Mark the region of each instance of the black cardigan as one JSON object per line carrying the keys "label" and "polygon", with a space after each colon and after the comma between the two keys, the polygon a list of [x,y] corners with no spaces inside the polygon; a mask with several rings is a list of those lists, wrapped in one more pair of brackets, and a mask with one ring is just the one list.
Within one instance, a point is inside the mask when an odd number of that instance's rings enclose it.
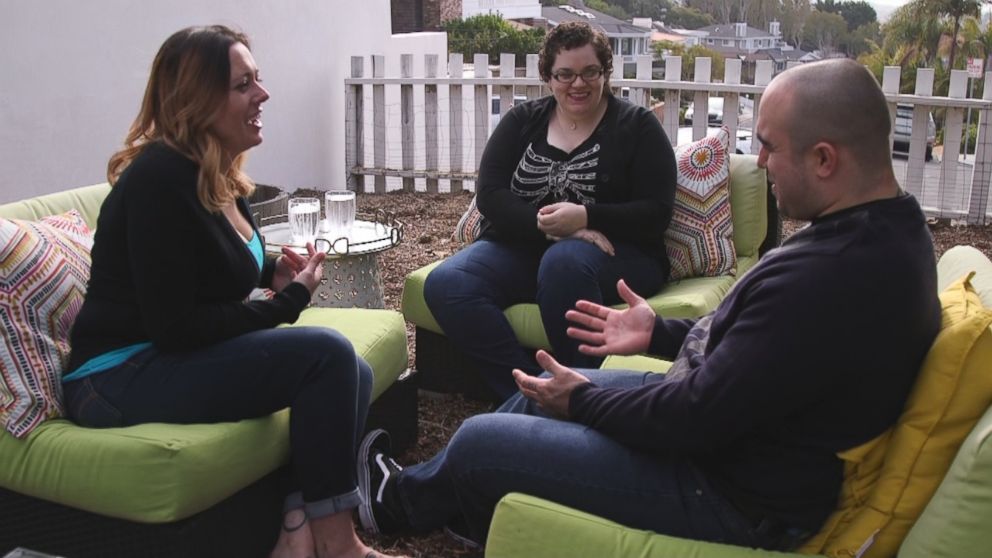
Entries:
{"label": "black cardigan", "polygon": [[[673,149],[657,118],[647,109],[616,98],[610,95],[606,112],[592,136],[601,146],[599,171],[596,179],[595,204],[587,205],[588,228],[603,232],[610,240],[629,242],[667,263],[664,245],[664,233],[671,220],[676,184],[676,165]],[[516,196],[510,189],[511,179],[528,145],[538,136],[547,134],[548,123],[557,103],[552,95],[517,105],[503,117],[487,144],[480,163],[477,207],[486,218],[480,235],[484,238],[513,242],[546,243],[544,234],[537,229],[537,212],[539,208]]]}
{"label": "black cardigan", "polygon": [[[92,267],[86,297],[71,333],[72,354],[66,374],[96,355],[132,344],[149,341],[162,352],[189,351],[246,333],[294,321],[310,300],[310,292],[302,284],[292,283],[271,300],[244,301],[255,286],[269,286],[274,270],[274,259],[268,258],[261,272],[242,238],[222,214],[209,212],[198,200],[196,192],[198,165],[162,143],[151,144],[128,166],[101,206],[92,254]],[[247,201],[238,199],[238,208],[251,223]]]}

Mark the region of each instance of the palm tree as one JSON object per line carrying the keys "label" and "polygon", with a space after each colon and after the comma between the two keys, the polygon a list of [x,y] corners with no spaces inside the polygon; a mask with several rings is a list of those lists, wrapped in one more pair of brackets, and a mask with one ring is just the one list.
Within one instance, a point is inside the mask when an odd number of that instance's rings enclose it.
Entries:
{"label": "palm tree", "polygon": [[988,0],[913,0],[910,5],[918,18],[930,18],[952,21],[951,46],[949,58],[948,69],[954,69],[958,38],[960,30],[962,18],[966,16],[979,17],[982,4],[992,3]]}

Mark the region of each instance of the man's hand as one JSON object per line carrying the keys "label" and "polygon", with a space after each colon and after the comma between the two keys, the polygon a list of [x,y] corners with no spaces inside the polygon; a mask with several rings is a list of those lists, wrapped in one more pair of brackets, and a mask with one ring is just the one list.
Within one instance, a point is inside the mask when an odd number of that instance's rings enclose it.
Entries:
{"label": "man's hand", "polygon": [[586,377],[558,363],[550,354],[543,350],[538,350],[536,354],[537,363],[552,375],[549,379],[531,376],[518,369],[513,370],[514,378],[522,394],[529,399],[533,401],[546,412],[559,418],[565,419],[569,418],[569,401],[572,391],[578,386],[589,381]]}
{"label": "man's hand", "polygon": [[626,310],[618,310],[584,300],[577,301],[575,310],[566,311],[566,319],[584,327],[568,327],[567,335],[582,342],[579,346],[579,351],[585,354],[602,357],[612,354],[621,355],[630,355],[645,352],[649,347],[656,317],[655,312],[644,299],[634,293],[621,278],[617,285],[618,293],[629,306]]}
{"label": "man's hand", "polygon": [[586,209],[583,205],[567,202],[560,202],[539,208],[537,218],[537,226],[539,230],[549,236],[563,238],[571,235],[577,231],[586,228],[588,223]]}

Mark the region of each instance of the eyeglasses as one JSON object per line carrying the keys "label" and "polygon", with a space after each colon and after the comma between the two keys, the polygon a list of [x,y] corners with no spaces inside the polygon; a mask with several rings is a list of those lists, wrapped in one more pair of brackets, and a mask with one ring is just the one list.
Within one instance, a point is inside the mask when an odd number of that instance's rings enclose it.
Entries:
{"label": "eyeglasses", "polygon": [[560,83],[567,84],[573,83],[577,77],[581,76],[584,82],[588,83],[598,79],[602,76],[604,72],[603,68],[597,67],[591,67],[585,69],[578,73],[568,69],[559,70],[551,74],[554,79]]}

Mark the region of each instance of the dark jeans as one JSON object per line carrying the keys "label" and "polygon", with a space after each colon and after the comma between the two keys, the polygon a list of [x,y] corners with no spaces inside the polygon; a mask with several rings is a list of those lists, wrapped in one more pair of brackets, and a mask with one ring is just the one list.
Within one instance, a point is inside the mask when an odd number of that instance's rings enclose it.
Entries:
{"label": "dark jeans", "polygon": [[[464,519],[465,535],[477,541],[485,541],[496,502],[510,492],[520,492],[547,499],[633,527],[685,538],[750,546],[777,547],[780,539],[770,540],[763,536],[762,527],[744,517],[733,505],[711,488],[704,475],[687,459],[647,454],[632,449],[586,426],[547,417],[518,393],[494,413],[478,415],[465,421],[445,448],[429,461],[403,469],[393,486],[409,525],[416,530],[431,530]],[[636,386],[665,379],[663,375],[637,372],[582,370],[598,386],[623,388]]]}
{"label": "dark jeans", "polygon": [[580,354],[577,349],[578,343],[566,335],[568,323],[564,315],[580,298],[607,305],[621,302],[616,290],[616,282],[622,277],[635,292],[650,295],[660,289],[666,279],[667,271],[658,259],[629,244],[614,243],[616,255],[611,257],[589,242],[568,239],[553,243],[549,247],[518,245],[482,239],[473,243],[446,260],[428,275],[424,288],[425,301],[447,337],[474,361],[492,389],[504,400],[518,391],[510,373],[515,367],[535,375],[541,372],[532,355],[533,351],[520,346],[503,311],[514,304],[537,302],[553,354],[563,364],[575,367],[597,368],[602,359]]}
{"label": "dark jeans", "polygon": [[359,503],[355,455],[363,431],[373,383],[372,369],[355,353],[349,341],[335,330],[317,327],[292,327],[256,331],[198,350],[181,353],[162,353],[150,347],[115,367],[63,385],[68,416],[81,425],[91,427],[116,427],[152,422],[188,424],[226,422],[264,416],[289,406],[291,462],[300,491],[287,498],[287,507],[306,506],[311,518],[356,508]]}

